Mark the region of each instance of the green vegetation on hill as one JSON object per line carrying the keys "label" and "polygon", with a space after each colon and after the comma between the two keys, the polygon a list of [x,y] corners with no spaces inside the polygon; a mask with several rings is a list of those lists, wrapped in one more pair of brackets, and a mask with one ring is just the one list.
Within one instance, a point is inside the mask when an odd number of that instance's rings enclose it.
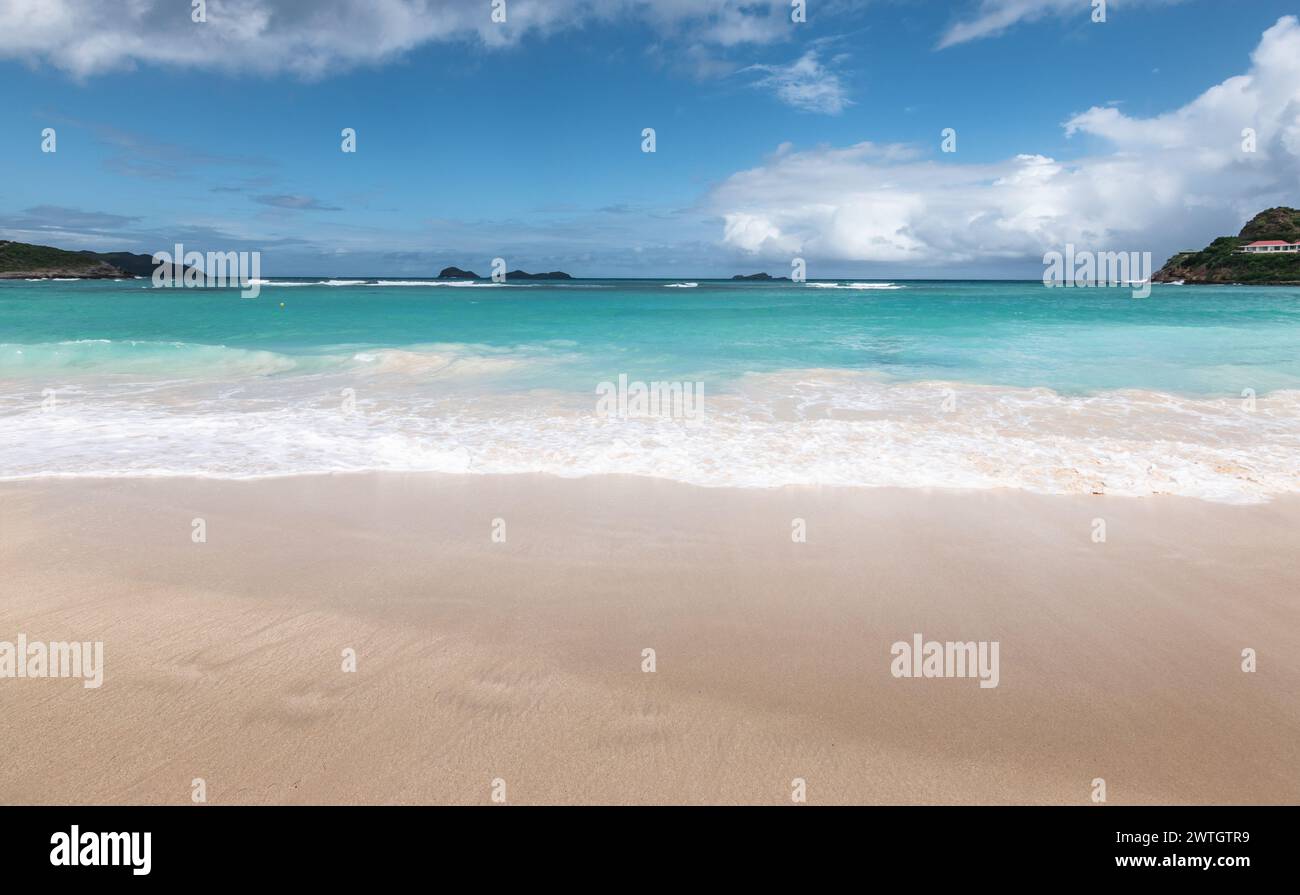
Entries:
{"label": "green vegetation on hill", "polygon": [[39,277],[64,277],[115,278],[132,275],[124,267],[135,267],[135,259],[149,256],[133,256],[126,253],[114,253],[132,262],[120,265],[110,263],[107,256],[87,251],[73,252],[52,247],[7,241],[0,241],[0,278]]}
{"label": "green vegetation on hill", "polygon": [[1289,242],[1300,240],[1300,209],[1277,207],[1262,212],[1254,217],[1236,237],[1219,237],[1203,250],[1176,254],[1152,277],[1154,282],[1184,281],[1189,284],[1234,283],[1257,285],[1300,285],[1300,252],[1249,254],[1236,251],[1242,246],[1258,240],[1283,240]]}
{"label": "green vegetation on hill", "polygon": [[1262,212],[1244,226],[1239,236],[1248,243],[1258,240],[1283,240],[1289,242],[1300,241],[1300,210],[1284,207],[1277,207]]}

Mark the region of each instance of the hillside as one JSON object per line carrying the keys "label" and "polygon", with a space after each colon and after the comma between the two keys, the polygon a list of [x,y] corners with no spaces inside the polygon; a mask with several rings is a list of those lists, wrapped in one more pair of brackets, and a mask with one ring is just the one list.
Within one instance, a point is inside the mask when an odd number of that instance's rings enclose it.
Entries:
{"label": "hillside", "polygon": [[150,276],[154,268],[151,256],[124,252],[100,253],[85,251],[69,251],[53,247],[0,240],[0,278],[121,278],[135,276]]}
{"label": "hillside", "polygon": [[1256,255],[1241,254],[1236,251],[1241,246],[1260,240],[1281,240],[1292,242],[1300,240],[1300,210],[1287,207],[1277,207],[1261,212],[1243,227],[1238,236],[1221,236],[1200,251],[1175,254],[1152,278],[1152,282],[1168,282],[1181,280],[1188,284],[1300,285],[1300,252]]}

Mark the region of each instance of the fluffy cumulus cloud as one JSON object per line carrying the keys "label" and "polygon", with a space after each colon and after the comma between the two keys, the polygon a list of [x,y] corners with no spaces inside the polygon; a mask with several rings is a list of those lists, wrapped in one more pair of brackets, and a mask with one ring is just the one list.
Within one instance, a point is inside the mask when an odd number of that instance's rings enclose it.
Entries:
{"label": "fluffy cumulus cloud", "polygon": [[[958,21],[945,31],[938,44],[941,48],[999,35],[1017,24],[1036,21],[1048,17],[1077,17],[1080,21],[1091,22],[1094,8],[1090,0],[981,0],[974,14]],[[1168,5],[1182,0],[1104,0],[1108,19],[1111,12],[1139,6]]]}
{"label": "fluffy cumulus cloud", "polygon": [[[795,151],[784,145],[761,166],[732,175],[711,193],[709,207],[724,220],[723,242],[754,256],[787,260],[793,255],[842,261],[931,263],[936,259],[957,263],[1033,258],[1067,243],[1096,250],[1149,250],[1158,256],[1205,244],[1205,237],[1270,205],[1300,201],[1300,22],[1287,16],[1264,33],[1246,73],[1214,86],[1182,108],[1151,118],[1132,118],[1111,107],[1095,107],[1063,123],[1068,134],[1095,142],[1103,150],[1066,163],[1031,152],[991,164],[963,164],[960,154],[921,154],[907,147],[869,144]],[[1243,129],[1255,131],[1256,152],[1243,150]]]}
{"label": "fluffy cumulus cloud", "polygon": [[478,41],[489,46],[513,45],[524,37],[620,19],[641,21],[667,34],[689,35],[691,41],[720,47],[769,43],[790,38],[789,4],[780,0],[506,0],[506,22],[493,22],[491,3],[481,0],[206,0],[206,22],[193,23],[190,2],[171,0],[5,0],[0,3],[0,57],[51,64],[81,78],[144,63],[269,74],[285,70],[306,77],[322,77],[360,65],[385,62],[426,43],[461,40]]}

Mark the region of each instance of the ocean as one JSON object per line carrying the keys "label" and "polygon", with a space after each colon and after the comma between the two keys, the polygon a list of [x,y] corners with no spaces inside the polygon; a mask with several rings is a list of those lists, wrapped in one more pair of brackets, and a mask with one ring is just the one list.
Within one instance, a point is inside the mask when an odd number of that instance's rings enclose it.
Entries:
{"label": "ocean", "polygon": [[[440,283],[428,280],[299,278],[266,281],[258,299],[240,298],[238,289],[154,289],[148,281],[0,281],[0,480],[56,476],[203,476],[237,478],[373,470],[467,473],[632,474],[713,486],[850,485],[980,489],[1010,487],[1046,493],[1171,494],[1245,504],[1300,490],[1300,288],[1156,286],[1145,300],[1124,288],[1045,288],[1041,283],[940,281],[768,283],[695,280],[585,280],[512,283]],[[698,407],[635,418],[599,396],[657,381],[698,396]]]}

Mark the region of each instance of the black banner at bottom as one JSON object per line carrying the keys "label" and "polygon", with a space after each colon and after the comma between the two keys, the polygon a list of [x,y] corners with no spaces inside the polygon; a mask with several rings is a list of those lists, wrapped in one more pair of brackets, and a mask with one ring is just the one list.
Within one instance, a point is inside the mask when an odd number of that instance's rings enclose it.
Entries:
{"label": "black banner at bottom", "polygon": [[925,882],[943,879],[1036,880],[1104,876],[1118,880],[1231,883],[1257,871],[1284,872],[1298,809],[1241,807],[934,807],[792,808],[784,811],[735,808],[611,808],[253,807],[11,807],[0,809],[0,848],[6,881],[38,877],[50,880],[149,882],[274,880],[333,883],[418,873],[481,872],[494,876],[634,881],[640,875],[661,880],[674,870],[769,883],[831,873],[876,874],[919,873]]}

